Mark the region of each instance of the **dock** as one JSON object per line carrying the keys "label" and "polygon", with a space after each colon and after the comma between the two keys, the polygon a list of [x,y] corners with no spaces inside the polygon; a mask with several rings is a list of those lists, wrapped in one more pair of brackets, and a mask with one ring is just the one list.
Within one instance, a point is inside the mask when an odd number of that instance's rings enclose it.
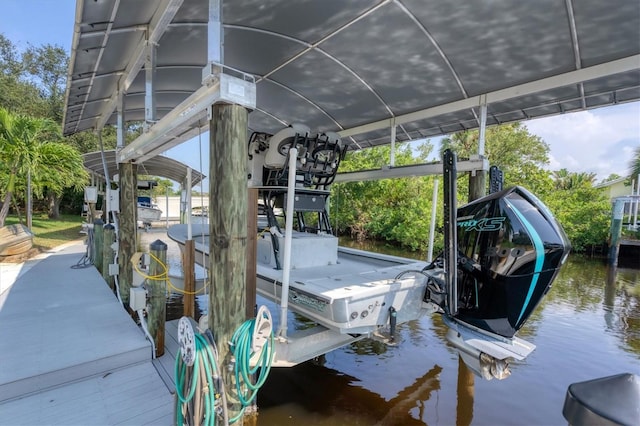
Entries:
{"label": "dock", "polygon": [[[173,424],[173,396],[152,364],[152,348],[141,330],[124,309],[95,267],[74,268],[85,252],[86,247],[79,241],[26,266],[25,271],[2,267],[0,279],[3,291],[0,295],[0,418],[4,424]],[[8,281],[15,281],[10,287]]]}

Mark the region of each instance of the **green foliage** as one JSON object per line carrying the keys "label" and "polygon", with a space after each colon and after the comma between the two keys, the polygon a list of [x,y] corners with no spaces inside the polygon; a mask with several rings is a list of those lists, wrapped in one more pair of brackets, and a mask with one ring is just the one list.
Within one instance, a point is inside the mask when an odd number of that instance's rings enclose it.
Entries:
{"label": "green foliage", "polygon": [[[348,234],[357,239],[362,240],[372,238],[400,245],[411,250],[424,250],[427,244],[433,185],[433,177],[410,177],[399,179],[389,179],[335,184],[332,189],[331,209],[335,227],[340,234]],[[389,163],[391,150],[389,146],[382,146],[349,153],[341,165],[341,171],[369,170],[379,169]],[[395,164],[399,166],[419,163],[429,156],[432,146],[428,141],[413,150],[408,144],[401,144],[396,147]]]}
{"label": "green foliage", "polygon": [[629,178],[632,180],[636,180],[636,188],[640,182],[638,177],[640,174],[640,146],[634,150],[632,157],[629,162],[629,170],[630,168]]}
{"label": "green foliage", "polygon": [[[610,217],[610,203],[600,192],[592,187],[595,175],[587,173],[577,173],[561,170],[551,173],[543,168],[548,162],[549,146],[537,136],[530,134],[519,122],[487,129],[485,145],[485,152],[490,164],[499,166],[505,174],[505,187],[516,185],[525,187],[542,199],[556,216],[572,242],[574,251],[582,251],[592,244],[601,244],[607,240]],[[413,250],[424,250],[427,243],[431,212],[431,203],[434,180],[432,176],[337,184],[332,187],[332,223],[339,233],[348,234],[357,239],[377,239]],[[389,163],[390,146],[383,146],[350,153],[340,167],[342,172],[359,170],[378,169]],[[448,148],[453,149],[461,160],[477,153],[478,131],[467,131],[450,136],[442,141],[441,152]],[[397,149],[396,164],[401,165],[424,162],[432,150],[432,145],[427,143],[420,147],[412,149],[406,144],[401,144]],[[466,202],[468,191],[468,180],[458,177],[458,202],[461,206]],[[436,229],[442,230],[442,189],[439,189]],[[438,252],[443,246],[442,234],[438,232],[434,251]]]}
{"label": "green foliage", "polygon": [[553,191],[540,198],[554,214],[563,227],[571,242],[573,251],[583,251],[593,244],[601,244],[607,240],[610,225],[611,205],[608,199],[599,190],[586,185],[575,188]]}
{"label": "green foliage", "polygon": [[72,187],[80,188],[85,182],[88,176],[83,167],[82,157],[76,149],[59,141],[58,127],[53,121],[20,114],[13,114],[4,108],[0,108],[0,194],[3,198],[3,204],[0,213],[0,226],[2,226],[7,216],[10,203],[18,185],[24,187],[27,176],[31,177],[33,192],[38,196],[43,196],[45,191],[58,196],[62,194],[65,188]]}

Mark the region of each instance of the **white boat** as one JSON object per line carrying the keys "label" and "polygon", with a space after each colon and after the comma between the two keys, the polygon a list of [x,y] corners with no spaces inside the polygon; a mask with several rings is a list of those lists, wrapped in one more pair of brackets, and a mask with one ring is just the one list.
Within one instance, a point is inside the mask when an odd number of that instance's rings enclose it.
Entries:
{"label": "white boat", "polygon": [[[184,290],[184,275],[175,274],[170,271],[169,276],[170,285],[167,285],[167,291],[175,293],[182,293]],[[199,277],[195,277],[195,288],[194,292],[198,295],[208,294],[208,289],[206,286],[206,282],[205,278]]]}
{"label": "white boat", "polygon": [[160,220],[163,212],[156,205],[152,203],[151,197],[139,196],[137,203],[137,219],[139,226],[147,228],[151,226],[152,222]]}
{"label": "white boat", "polygon": [[[292,127],[273,135],[253,135],[250,144],[253,162],[250,166],[254,187],[259,189],[265,215],[258,220],[257,259],[257,293],[281,307],[280,343],[276,351],[275,365],[290,365],[307,360],[363,337],[379,335],[381,331],[388,331],[388,338],[393,341],[396,324],[414,320],[427,313],[440,312],[450,329],[448,340],[458,348],[468,365],[484,378],[508,376],[507,360],[523,360],[536,346],[515,336],[549,288],[569,250],[569,243],[563,231],[546,207],[534,196],[522,188],[516,187],[494,193],[456,210],[455,203],[455,156],[449,153],[443,164],[454,164],[444,168],[445,190],[445,252],[432,263],[340,247],[332,232],[326,206],[329,190],[344,151],[337,135],[312,136],[304,129]],[[191,225],[197,263],[207,268],[209,249],[209,225]],[[317,327],[286,335],[286,313],[289,309],[315,322]],[[168,236],[181,245],[186,239],[188,226],[183,224],[168,228]],[[298,157],[289,161],[296,173],[288,173],[287,156],[290,150]],[[283,229],[280,211],[291,219]],[[313,224],[308,217],[308,212],[314,214]],[[260,142],[263,150],[253,148]],[[284,253],[292,253],[289,260]]]}

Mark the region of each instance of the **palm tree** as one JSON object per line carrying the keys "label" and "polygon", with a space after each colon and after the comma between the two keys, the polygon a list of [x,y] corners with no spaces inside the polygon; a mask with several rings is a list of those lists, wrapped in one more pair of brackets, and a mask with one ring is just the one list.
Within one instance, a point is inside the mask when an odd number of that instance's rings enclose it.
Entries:
{"label": "palm tree", "polygon": [[[630,175],[629,176],[631,180],[636,179],[637,179],[640,174],[640,146],[636,148],[632,157],[629,164],[630,171]],[[637,183],[640,184],[640,182]]]}
{"label": "palm tree", "polygon": [[3,197],[0,212],[0,227],[4,225],[12,198],[15,192],[17,180],[31,174],[35,194],[42,195],[45,188],[60,195],[65,187],[74,187],[81,188],[86,181],[87,173],[83,168],[81,156],[76,149],[66,144],[50,141],[59,138],[59,128],[52,120],[32,117],[20,114],[13,114],[4,108],[0,108],[0,183],[1,181],[0,193]]}
{"label": "palm tree", "polygon": [[596,173],[578,172],[570,172],[564,168],[553,172],[553,176],[555,183],[555,188],[559,190],[566,190],[575,189],[581,187],[592,187],[596,179]]}

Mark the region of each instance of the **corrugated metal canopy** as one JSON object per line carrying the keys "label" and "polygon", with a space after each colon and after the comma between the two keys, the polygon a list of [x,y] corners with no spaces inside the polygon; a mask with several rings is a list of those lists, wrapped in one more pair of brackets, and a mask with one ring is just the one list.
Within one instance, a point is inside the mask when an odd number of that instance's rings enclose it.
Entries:
{"label": "corrugated metal canopy", "polygon": [[[188,171],[188,166],[176,160],[161,155],[157,155],[138,164],[138,174],[154,176],[170,179],[181,184],[185,184]],[[83,154],[84,167],[90,172],[98,176],[104,177],[104,168],[102,160],[102,155],[100,151]],[[110,178],[119,173],[116,158],[116,150],[109,150],[104,152],[105,161]],[[196,185],[205,178],[204,174],[192,169],[192,187]]]}
{"label": "corrugated metal canopy", "polygon": [[[391,125],[396,124],[398,141],[433,136],[478,127],[479,104],[488,103],[487,125],[562,113],[640,99],[640,1],[607,2],[600,0],[492,0],[480,1],[408,0],[230,0],[223,3],[224,64],[256,76],[257,106],[250,114],[250,129],[272,133],[291,123],[301,122],[318,131],[338,131],[355,149],[390,142]],[[145,37],[157,45],[155,84],[157,116],[159,120],[202,85],[202,70],[208,59],[208,0],[79,0],[68,80],[64,126],[65,135],[116,122],[117,90],[124,90],[125,120],[145,120],[145,86],[144,55]]]}

